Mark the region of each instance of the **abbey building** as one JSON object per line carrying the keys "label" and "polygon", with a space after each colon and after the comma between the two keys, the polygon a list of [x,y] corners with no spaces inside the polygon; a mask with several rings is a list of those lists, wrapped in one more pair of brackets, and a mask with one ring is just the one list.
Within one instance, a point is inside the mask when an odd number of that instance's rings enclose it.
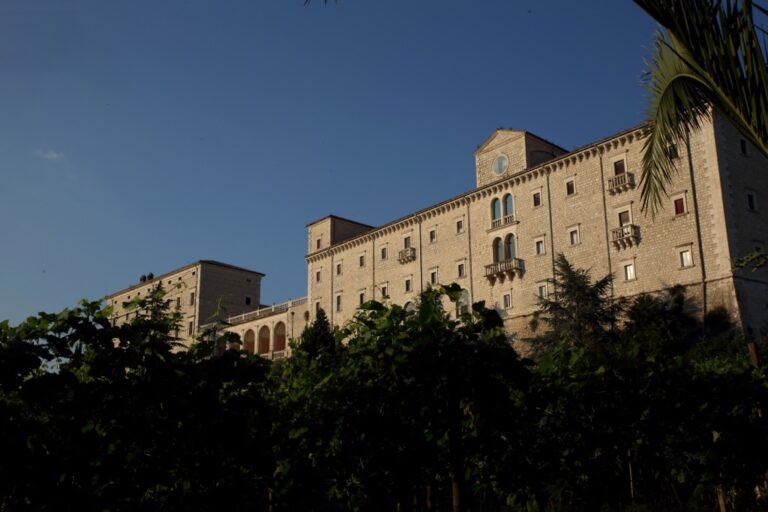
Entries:
{"label": "abbey building", "polygon": [[322,307],[333,324],[342,325],[353,317],[359,305],[370,299],[409,306],[426,287],[456,282],[464,289],[461,303],[445,307],[462,309],[480,300],[500,313],[509,332],[524,332],[540,298],[555,292],[552,285],[554,257],[561,252],[577,267],[590,269],[594,278],[614,274],[613,295],[627,297],[662,291],[674,285],[683,285],[700,314],[723,306],[748,335],[761,336],[768,327],[768,269],[733,271],[733,261],[757,249],[764,249],[768,232],[768,162],[723,119],[717,116],[672,150],[678,166],[662,210],[654,216],[641,210],[639,183],[645,127],[633,128],[570,152],[529,132],[498,129],[475,152],[476,188],[381,226],[373,226],[331,215],[307,224],[307,297],[271,308],[255,307],[232,316],[229,329],[240,334],[248,350],[272,357],[285,356],[285,339],[298,335]]}

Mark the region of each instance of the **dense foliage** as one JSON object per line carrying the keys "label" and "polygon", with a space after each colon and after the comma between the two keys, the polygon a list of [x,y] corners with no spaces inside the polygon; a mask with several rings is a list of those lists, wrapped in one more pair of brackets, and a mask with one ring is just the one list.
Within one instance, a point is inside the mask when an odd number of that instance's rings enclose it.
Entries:
{"label": "dense foliage", "polygon": [[40,314],[15,327],[0,322],[0,510],[205,510],[222,509],[283,510],[713,510],[760,510],[768,462],[768,426],[763,416],[768,398],[766,372],[750,363],[744,340],[730,330],[722,314],[711,314],[703,324],[694,317],[681,289],[628,302],[610,300],[610,277],[597,280],[558,257],[554,295],[542,303],[537,336],[520,345],[532,359],[521,358],[505,334],[499,314],[479,304],[457,319],[458,287],[427,290],[415,311],[370,301],[361,307],[355,320],[342,329],[332,329],[323,314],[293,344],[293,357],[273,363],[240,351],[236,342],[215,357],[220,335],[207,335],[189,351],[177,350],[173,334],[178,320],[166,310],[161,289],[135,306],[141,315],[129,325],[111,326],[107,312],[92,302],[58,315]]}

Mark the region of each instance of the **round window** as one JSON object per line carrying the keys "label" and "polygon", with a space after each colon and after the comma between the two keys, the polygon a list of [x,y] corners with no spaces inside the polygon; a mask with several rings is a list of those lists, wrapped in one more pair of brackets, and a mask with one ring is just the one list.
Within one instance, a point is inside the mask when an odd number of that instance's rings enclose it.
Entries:
{"label": "round window", "polygon": [[499,175],[503,174],[507,170],[508,166],[508,157],[504,154],[499,154],[495,159],[492,167],[494,174]]}

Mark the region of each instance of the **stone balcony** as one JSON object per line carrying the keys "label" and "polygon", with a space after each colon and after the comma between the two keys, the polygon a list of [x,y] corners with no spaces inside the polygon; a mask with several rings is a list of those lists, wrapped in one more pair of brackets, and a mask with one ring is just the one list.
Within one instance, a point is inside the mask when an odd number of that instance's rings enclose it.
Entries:
{"label": "stone balcony", "polygon": [[416,258],[416,249],[412,247],[399,250],[398,257],[398,261],[403,264],[414,261]]}
{"label": "stone balcony", "polygon": [[622,249],[636,245],[637,245],[640,239],[640,230],[638,226],[633,224],[628,224],[611,230],[611,240],[614,246],[618,249]]}
{"label": "stone balcony", "polygon": [[501,261],[495,262],[485,266],[485,277],[489,279],[492,283],[497,279],[502,281],[506,278],[512,279],[513,277],[521,275],[524,269],[523,261],[518,258],[511,258]]}
{"label": "stone balcony", "polygon": [[496,219],[492,220],[492,229],[515,223],[515,219],[514,215],[504,215],[506,216]]}
{"label": "stone balcony", "polygon": [[607,189],[610,194],[616,194],[631,189],[635,188],[636,184],[635,179],[635,175],[632,173],[624,173],[608,178],[607,183]]}

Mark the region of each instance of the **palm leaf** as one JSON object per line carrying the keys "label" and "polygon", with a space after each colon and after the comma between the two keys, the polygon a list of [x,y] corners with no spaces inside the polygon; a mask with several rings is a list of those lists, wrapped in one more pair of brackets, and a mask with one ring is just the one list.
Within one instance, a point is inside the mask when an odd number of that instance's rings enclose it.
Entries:
{"label": "palm leaf", "polygon": [[749,0],[743,0],[740,7],[730,0],[634,0],[668,31],[668,37],[657,38],[657,52],[651,65],[649,87],[652,95],[648,113],[649,133],[645,146],[641,181],[643,206],[655,213],[661,205],[663,193],[674,172],[674,166],[668,151],[669,144],[684,137],[688,130],[696,128],[700,120],[710,115],[709,105],[724,114],[734,125],[762,154],[768,158],[768,70],[752,16],[753,3]]}

